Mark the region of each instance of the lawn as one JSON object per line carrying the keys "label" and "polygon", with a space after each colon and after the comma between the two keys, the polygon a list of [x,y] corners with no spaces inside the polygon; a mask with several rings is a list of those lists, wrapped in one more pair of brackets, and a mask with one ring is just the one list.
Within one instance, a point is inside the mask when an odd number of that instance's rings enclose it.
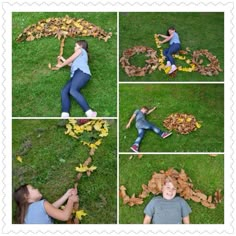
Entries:
{"label": "lawn", "polygon": [[[164,12],[166,13],[152,12],[147,13],[143,12],[139,13],[120,13],[119,20],[120,18],[119,29],[119,58],[121,57],[124,50],[139,45],[147,46],[157,50],[154,38],[154,34],[166,34],[167,29],[171,26],[175,27],[180,37],[182,49],[186,49],[188,47],[193,51],[201,49],[207,49],[218,58],[221,68],[224,69],[224,13],[209,13],[205,12],[197,13],[174,13]],[[163,71],[156,71],[143,77],[128,77],[120,65],[119,73],[120,75],[119,81],[124,81],[224,81],[224,76],[223,72],[216,76],[210,77],[204,76],[196,72],[189,73],[185,72],[178,72],[176,78],[173,79],[168,77]],[[145,64],[145,59],[144,54],[140,54],[131,58],[131,64],[143,67]],[[188,66],[180,61],[176,60],[176,65]],[[162,46],[164,48],[168,47],[168,42]],[[207,64],[207,59],[205,59],[205,63]]]}
{"label": "lawn", "polygon": [[186,135],[179,134],[174,131],[172,135],[166,139],[162,139],[153,132],[151,131],[146,132],[146,133],[139,149],[143,152],[224,152],[224,86],[220,84],[167,84],[143,85],[139,84],[134,85],[120,84],[120,94],[119,121],[120,127],[119,129],[120,151],[125,152],[130,151],[130,147],[133,143],[137,136],[137,132],[134,120],[130,128],[126,130],[126,125],[131,116],[136,109],[140,109],[143,105],[151,108],[157,105],[157,109],[147,116],[147,119],[162,130],[167,130],[163,125],[163,120],[173,113],[185,113],[194,115],[201,125],[201,128]]}
{"label": "lawn", "polygon": [[[82,92],[87,100],[92,109],[96,110],[99,117],[116,117],[117,71],[117,15],[116,13],[89,13],[83,12],[79,13],[47,12],[42,13],[22,12],[20,13],[13,13],[12,18],[12,111],[13,117],[59,117],[61,112],[61,101],[60,94],[61,90],[69,78],[70,68],[66,66],[58,71],[53,71],[48,68],[48,62],[55,66],[59,53],[60,45],[60,41],[53,37],[43,38],[29,42],[24,41],[20,43],[16,42],[17,36],[28,26],[36,23],[40,20],[52,17],[63,17],[66,15],[77,18],[82,18],[102,28],[107,32],[112,32],[112,36],[107,42],[91,37],[81,37],[78,39],[84,39],[88,41],[89,47],[90,62],[89,62],[92,75],[91,79]],[[74,52],[74,44],[78,38],[67,38],[65,42],[64,52],[63,56],[67,58]],[[72,98],[71,112],[71,116],[85,116],[81,108]]]}
{"label": "lawn", "polygon": [[[134,192],[137,196],[142,190],[142,184],[148,184],[148,182],[151,178],[153,172],[158,172],[161,170],[166,170],[172,167],[179,171],[183,168],[191,179],[195,190],[198,189],[207,195],[213,195],[217,189],[224,190],[224,158],[222,154],[215,157],[211,157],[208,155],[197,155],[177,154],[175,155],[145,155],[140,159],[135,155],[130,161],[128,155],[120,155],[120,162],[119,166],[120,174],[119,186],[124,185],[127,189],[127,193],[130,197]],[[224,203],[222,202],[217,205],[216,209],[209,209],[201,205],[201,203],[197,203],[187,199],[187,201],[193,211],[190,215],[190,220],[192,224],[224,224]],[[143,211],[148,202],[152,199],[153,195],[151,194],[150,196],[144,199],[144,203],[142,205],[138,205],[131,207],[127,205],[123,205],[122,199],[120,199],[119,218],[119,223],[124,224],[142,224],[144,215]]]}
{"label": "lawn", "polygon": [[[83,145],[77,140],[65,134],[66,128],[61,124],[64,122],[57,120],[13,120],[12,163],[13,189],[23,184],[27,183],[31,184],[40,190],[43,195],[49,202],[53,202],[65,193],[67,189],[74,187],[74,181],[78,172],[75,171],[75,167],[83,163],[88,157],[89,148]],[[82,219],[81,223],[86,224],[115,224],[117,216],[116,210],[117,206],[117,187],[116,166],[117,162],[116,153],[116,120],[109,120],[109,132],[108,136],[102,139],[102,143],[95,152],[92,158],[93,160],[91,164],[97,166],[97,169],[88,177],[85,173],[80,180],[78,188],[80,201],[80,209],[83,209],[88,215]],[[16,160],[17,155],[22,157],[22,163]],[[15,204],[13,204],[13,216],[15,211]]]}

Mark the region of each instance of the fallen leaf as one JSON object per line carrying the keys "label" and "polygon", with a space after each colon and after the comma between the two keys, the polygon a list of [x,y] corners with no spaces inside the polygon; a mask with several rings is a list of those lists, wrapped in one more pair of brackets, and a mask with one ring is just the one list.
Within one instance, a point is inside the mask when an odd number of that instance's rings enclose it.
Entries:
{"label": "fallen leaf", "polygon": [[87,216],[87,213],[83,210],[78,210],[80,211],[76,211],[76,213],[75,217],[79,220],[81,221],[82,219],[82,217]]}

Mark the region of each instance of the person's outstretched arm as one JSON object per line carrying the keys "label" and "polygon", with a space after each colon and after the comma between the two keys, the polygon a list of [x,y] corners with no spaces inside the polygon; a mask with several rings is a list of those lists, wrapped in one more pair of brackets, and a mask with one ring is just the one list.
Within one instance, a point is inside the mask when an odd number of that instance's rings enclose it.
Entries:
{"label": "person's outstretched arm", "polygon": [[163,38],[168,38],[169,36],[161,34],[157,34],[158,38],[159,36]]}
{"label": "person's outstretched arm", "polygon": [[130,126],[132,122],[136,116],[136,114],[133,114],[130,119],[126,126],[126,129],[130,128]]}
{"label": "person's outstretched arm", "polygon": [[154,111],[157,107],[153,107],[152,109],[148,110],[147,114],[146,112],[147,115]]}
{"label": "person's outstretched arm", "polygon": [[67,59],[63,62],[62,63],[58,63],[56,66],[56,67],[61,68],[67,65],[70,65],[81,53],[82,52],[81,49],[76,50],[68,59]]}
{"label": "person's outstretched arm", "polygon": [[166,37],[163,41],[160,41],[161,44],[165,43],[169,41],[173,38],[174,34],[170,34],[172,35]]}
{"label": "person's outstretched arm", "polygon": [[147,215],[145,215],[143,222],[143,224],[150,224],[151,222],[151,217]]}

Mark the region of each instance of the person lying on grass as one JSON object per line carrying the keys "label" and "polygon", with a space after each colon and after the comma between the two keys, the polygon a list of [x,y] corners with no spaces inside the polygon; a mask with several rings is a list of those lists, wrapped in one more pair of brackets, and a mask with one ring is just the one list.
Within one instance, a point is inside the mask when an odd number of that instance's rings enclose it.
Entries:
{"label": "person lying on grass", "polygon": [[140,144],[144,136],[146,130],[151,130],[153,131],[162,138],[166,138],[172,134],[171,132],[164,132],[154,125],[146,120],[145,117],[145,116],[149,114],[157,108],[155,107],[154,107],[151,109],[149,109],[145,106],[144,106],[139,110],[135,110],[128,123],[126,126],[127,129],[131,127],[130,126],[133,120],[136,118],[136,127],[138,132],[138,136],[135,141],[131,148],[134,152],[138,152]]}
{"label": "person lying on grass", "polygon": [[67,60],[61,56],[57,57],[61,62],[56,65],[57,68],[61,68],[67,65],[71,66],[70,76],[70,80],[66,84],[62,90],[61,93],[62,110],[61,117],[64,118],[69,118],[70,104],[71,104],[70,99],[70,94],[81,107],[85,113],[87,117],[96,117],[98,112],[93,111],[88,104],[84,97],[80,91],[89,81],[91,77],[90,69],[88,63],[88,42],[84,40],[80,40],[75,43],[74,52]]}
{"label": "person lying on grass", "polygon": [[189,214],[191,213],[191,209],[187,202],[182,198],[177,196],[176,195],[176,188],[174,184],[171,180],[170,178],[166,178],[164,184],[162,188],[162,196],[157,196],[152,199],[147,205],[144,210],[144,215],[145,213],[143,224],[182,224],[182,223],[186,224],[190,224],[190,219]]}
{"label": "person lying on grass", "polygon": [[180,49],[181,46],[179,36],[174,27],[170,27],[167,31],[167,35],[159,34],[157,34],[158,38],[159,36],[165,39],[161,41],[160,40],[160,44],[162,44],[168,42],[169,42],[169,47],[165,49],[163,53],[166,58],[167,62],[166,67],[171,67],[169,74],[171,74],[175,71],[177,70],[174,59],[172,55],[173,54],[177,53]]}
{"label": "person lying on grass", "polygon": [[[28,184],[24,184],[14,191],[14,198],[17,204],[16,222],[20,224],[53,224],[52,218],[62,221],[67,221],[70,217],[73,210],[73,205],[79,201],[76,189],[70,189],[60,198],[52,204],[42,198],[42,195],[39,190]],[[58,208],[66,201],[67,201],[65,208],[62,210]]]}

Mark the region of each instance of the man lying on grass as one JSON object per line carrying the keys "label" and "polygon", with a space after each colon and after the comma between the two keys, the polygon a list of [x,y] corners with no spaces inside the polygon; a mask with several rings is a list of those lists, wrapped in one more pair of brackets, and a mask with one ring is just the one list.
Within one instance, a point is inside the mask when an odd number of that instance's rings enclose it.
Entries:
{"label": "man lying on grass", "polygon": [[135,141],[131,148],[134,152],[138,152],[141,141],[143,138],[146,130],[152,130],[162,138],[166,138],[172,134],[171,132],[164,132],[162,131],[157,127],[145,119],[145,115],[147,115],[149,114],[157,108],[155,107],[154,107],[151,109],[149,109],[145,106],[144,106],[139,110],[135,110],[128,123],[126,126],[127,129],[130,128],[131,123],[136,117],[136,127],[138,132],[138,136]]}
{"label": "man lying on grass", "polygon": [[188,224],[190,223],[189,214],[191,213],[191,209],[187,202],[182,198],[177,196],[176,195],[176,188],[174,184],[171,179],[172,178],[167,177],[164,184],[162,188],[162,196],[157,196],[152,199],[147,205],[144,210],[145,217],[144,218],[143,224],[180,224],[185,223],[183,224]]}

